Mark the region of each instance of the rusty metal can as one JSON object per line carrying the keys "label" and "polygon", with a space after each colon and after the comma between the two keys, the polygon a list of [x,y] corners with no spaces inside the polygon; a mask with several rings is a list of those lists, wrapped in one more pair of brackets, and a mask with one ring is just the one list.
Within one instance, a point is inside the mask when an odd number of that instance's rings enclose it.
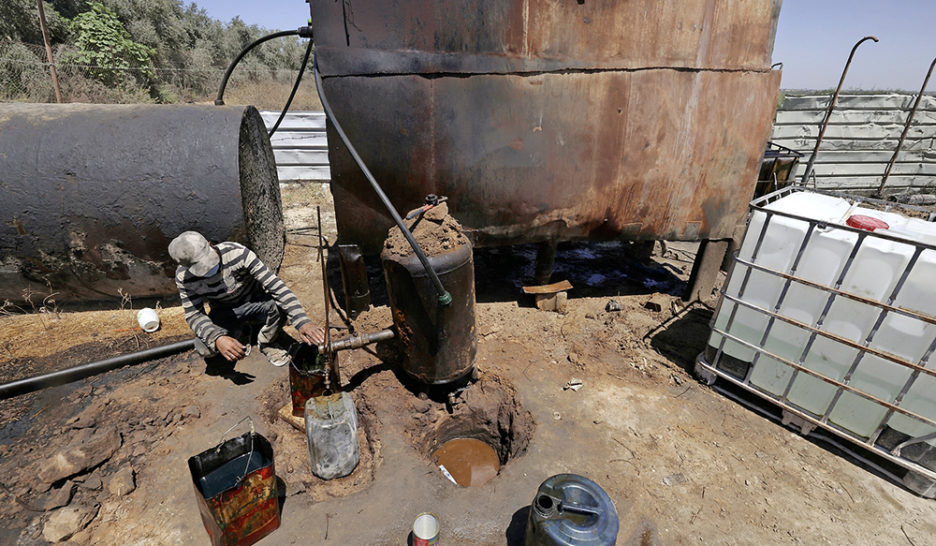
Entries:
{"label": "rusty metal can", "polygon": [[303,417],[305,413],[305,406],[308,399],[336,392],[341,389],[335,372],[337,355],[333,353],[329,355],[319,353],[317,347],[297,342],[290,347],[289,383],[292,406],[292,415],[296,417]]}
{"label": "rusty metal can", "polygon": [[439,546],[439,540],[440,522],[434,514],[428,513],[422,513],[415,518],[413,525],[412,532],[413,540],[412,542],[413,546]]}
{"label": "rusty metal can", "polygon": [[188,459],[188,463],[202,520],[213,546],[249,546],[276,530],[280,525],[279,507],[272,446],[266,438],[254,431],[224,442]]}

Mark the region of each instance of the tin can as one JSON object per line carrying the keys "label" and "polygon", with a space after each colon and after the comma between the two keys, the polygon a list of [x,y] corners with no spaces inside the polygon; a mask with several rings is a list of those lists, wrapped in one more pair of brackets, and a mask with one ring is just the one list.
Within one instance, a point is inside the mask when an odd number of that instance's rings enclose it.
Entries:
{"label": "tin can", "polygon": [[421,513],[414,521],[412,531],[413,539],[412,546],[437,546],[439,543],[439,538],[440,524],[438,519],[434,514],[428,513]]}

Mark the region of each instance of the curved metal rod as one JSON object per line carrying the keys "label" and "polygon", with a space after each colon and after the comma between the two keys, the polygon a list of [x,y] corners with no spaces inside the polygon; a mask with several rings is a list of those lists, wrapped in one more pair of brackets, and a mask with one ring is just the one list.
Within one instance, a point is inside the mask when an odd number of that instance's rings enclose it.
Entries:
{"label": "curved metal rod", "polygon": [[900,136],[894,153],[885,169],[881,183],[877,191],[877,196],[881,196],[885,185],[900,151],[905,138],[909,130],[911,124],[929,81],[936,63],[936,58],[934,58],[924,79],[923,83],[914,103],[905,123],[903,130]]}
{"label": "curved metal rod", "polygon": [[361,158],[345,133],[330,107],[324,92],[321,75],[318,69],[316,51],[313,56],[313,72],[317,90],[323,107],[334,128],[375,192],[414,251],[434,286],[437,292],[439,303],[443,306],[450,305],[452,297],[442,284],[438,276],[431,266],[426,256],[394,207]]}
{"label": "curved metal rod", "polygon": [[824,118],[812,153],[801,179],[801,185],[805,186],[807,180],[812,171],[815,160],[817,155],[826,129],[852,59],[858,47],[864,42],[868,40],[879,41],[877,37],[873,36],[866,36],[853,45],[850,53],[842,73],[837,87],[831,99]]}
{"label": "curved metal rod", "polygon": [[782,70],[783,68],[783,62],[778,62],[771,65],[770,69],[772,70],[777,69]]}
{"label": "curved metal rod", "polygon": [[293,35],[299,35],[301,31],[297,30],[281,31],[264,36],[256,40],[244,48],[232,62],[227,69],[220,84],[217,96],[214,102],[215,105],[224,105],[223,96],[229,77],[237,65],[246,54],[255,47],[265,42],[279,37],[283,37]]}
{"label": "curved metal rod", "polygon": [[131,364],[135,364],[189,350],[194,348],[194,340],[187,340],[148,349],[107,359],[84,364],[45,374],[30,377],[0,385],[0,399],[4,399],[45,388],[64,384],[99,373]]}

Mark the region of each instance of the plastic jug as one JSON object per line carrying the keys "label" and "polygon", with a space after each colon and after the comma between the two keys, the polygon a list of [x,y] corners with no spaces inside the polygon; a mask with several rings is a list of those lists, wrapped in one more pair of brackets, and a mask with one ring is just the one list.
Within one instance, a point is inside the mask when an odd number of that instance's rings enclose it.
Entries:
{"label": "plastic jug", "polygon": [[358,417],[351,395],[345,392],[335,394],[310,398],[306,401],[305,412],[305,420],[310,462],[313,473],[320,478],[327,480],[345,476],[352,472],[360,461],[360,449],[358,441]]}
{"label": "plastic jug", "polygon": [[524,544],[528,546],[552,545],[571,546],[610,546],[615,544],[619,528],[618,514],[612,501],[605,491],[594,482],[582,476],[573,474],[559,474],[549,478],[541,484],[533,501],[528,521]]}

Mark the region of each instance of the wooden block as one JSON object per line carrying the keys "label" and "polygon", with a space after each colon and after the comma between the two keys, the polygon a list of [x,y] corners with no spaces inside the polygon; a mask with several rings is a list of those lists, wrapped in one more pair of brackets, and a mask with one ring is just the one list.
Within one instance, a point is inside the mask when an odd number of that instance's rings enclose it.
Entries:
{"label": "wooden block", "polygon": [[563,312],[565,312],[567,305],[567,293],[563,291],[551,294],[536,294],[535,297],[536,307],[541,310]]}
{"label": "wooden block", "polygon": [[535,303],[537,308],[541,310],[550,311],[556,310],[557,300],[557,294],[553,293],[554,294],[535,294]]}
{"label": "wooden block", "polygon": [[278,416],[284,421],[288,423],[302,432],[305,433],[305,423],[303,417],[297,417],[292,414],[292,403],[290,402],[278,410]]}
{"label": "wooden block", "polygon": [[529,286],[524,286],[522,289],[525,294],[548,295],[563,291],[568,290],[573,288],[571,284],[567,279],[562,281],[547,285]]}

